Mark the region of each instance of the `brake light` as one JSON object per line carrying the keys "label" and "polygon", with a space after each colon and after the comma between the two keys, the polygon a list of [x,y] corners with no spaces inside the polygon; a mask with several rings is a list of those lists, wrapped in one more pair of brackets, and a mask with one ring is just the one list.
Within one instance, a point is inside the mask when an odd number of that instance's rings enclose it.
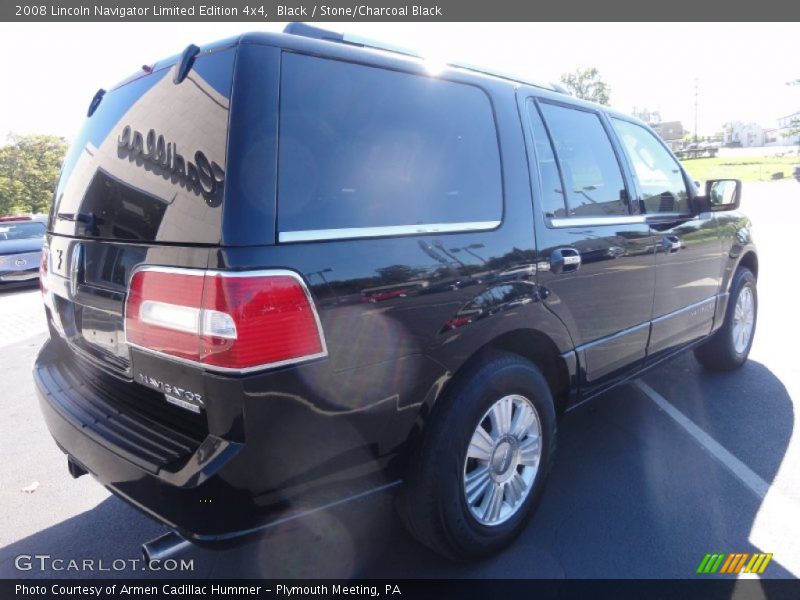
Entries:
{"label": "brake light", "polygon": [[39,280],[39,287],[42,294],[46,294],[47,290],[46,282],[48,273],[49,248],[45,243],[42,247],[40,255]]}
{"label": "brake light", "polygon": [[282,365],[324,356],[327,352],[317,313],[304,282],[298,275],[290,271],[228,272],[148,267],[136,272],[131,279],[125,311],[126,339],[131,345],[224,370],[239,370]]}

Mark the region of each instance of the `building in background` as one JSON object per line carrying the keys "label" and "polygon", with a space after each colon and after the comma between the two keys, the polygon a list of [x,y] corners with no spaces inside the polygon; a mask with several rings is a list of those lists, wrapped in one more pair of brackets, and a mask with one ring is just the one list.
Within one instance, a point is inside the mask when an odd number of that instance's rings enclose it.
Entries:
{"label": "building in background", "polygon": [[769,128],[764,130],[764,146],[773,146],[782,145],[781,140],[780,133],[777,128]]}
{"label": "building in background", "polygon": [[651,111],[646,108],[639,109],[635,106],[632,111],[632,115],[651,126],[653,126],[662,122],[661,115],[659,111]]}
{"label": "building in background", "polygon": [[683,143],[683,139],[685,132],[681,122],[677,121],[665,121],[657,123],[651,125],[656,132],[672,150],[676,150],[682,147]]}
{"label": "building in background", "polygon": [[764,145],[765,137],[765,132],[763,128],[754,122],[744,123],[740,121],[726,123],[723,127],[723,145],[731,147],[755,147]]}
{"label": "building in background", "polygon": [[800,129],[800,111],[778,118],[777,136],[779,145],[795,145],[800,144],[800,133],[791,133],[792,129]]}

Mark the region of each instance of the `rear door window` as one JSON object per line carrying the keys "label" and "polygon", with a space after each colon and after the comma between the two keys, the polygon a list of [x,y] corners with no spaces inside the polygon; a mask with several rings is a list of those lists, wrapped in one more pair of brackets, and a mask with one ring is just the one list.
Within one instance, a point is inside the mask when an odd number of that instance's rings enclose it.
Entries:
{"label": "rear door window", "polygon": [[486,229],[499,223],[502,215],[502,191],[500,157],[492,108],[487,94],[477,87],[416,75],[285,52],[282,67],[278,185],[278,232],[361,230],[342,233],[344,237],[366,235],[369,228],[439,224],[464,224]]}
{"label": "rear door window", "polygon": [[562,218],[567,216],[566,202],[564,189],[553,149],[548,135],[541,117],[534,101],[530,99],[527,104],[530,121],[535,147],[535,156],[540,177],[542,197],[542,209],[547,218]]}
{"label": "rear door window", "polygon": [[627,193],[619,163],[610,140],[597,113],[543,102],[540,106],[554,146],[566,192],[568,217],[594,217],[628,215]]}

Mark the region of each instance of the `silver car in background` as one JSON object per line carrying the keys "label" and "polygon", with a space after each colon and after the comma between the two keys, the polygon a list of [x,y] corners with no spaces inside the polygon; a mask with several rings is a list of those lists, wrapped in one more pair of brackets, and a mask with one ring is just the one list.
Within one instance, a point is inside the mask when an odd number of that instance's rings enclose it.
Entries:
{"label": "silver car in background", "polygon": [[46,229],[45,218],[41,217],[0,217],[0,288],[13,283],[35,282],[38,277],[43,242]]}

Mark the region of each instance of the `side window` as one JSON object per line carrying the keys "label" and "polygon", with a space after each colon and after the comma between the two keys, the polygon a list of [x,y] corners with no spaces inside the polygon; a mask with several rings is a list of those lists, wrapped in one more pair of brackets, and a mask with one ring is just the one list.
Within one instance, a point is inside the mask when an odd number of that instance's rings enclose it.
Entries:
{"label": "side window", "polygon": [[631,161],[647,213],[689,213],[687,189],[680,167],[677,162],[667,151],[651,132],[640,126],[629,122],[613,118],[614,126]]}
{"label": "side window", "polygon": [[478,87],[443,80],[292,53],[284,53],[282,70],[278,180],[278,223],[280,232],[457,223],[498,223],[502,216],[502,187],[499,149],[492,108],[488,96]]}
{"label": "side window", "polygon": [[621,170],[612,146],[598,115],[594,113],[547,103],[541,103],[542,112],[551,136],[566,191],[568,216],[580,217],[625,215],[629,214],[626,191]]}
{"label": "side window", "polygon": [[536,158],[542,191],[542,210],[547,218],[562,218],[567,216],[564,191],[554,152],[543,122],[534,101],[529,99],[528,104],[529,117],[534,141]]}

